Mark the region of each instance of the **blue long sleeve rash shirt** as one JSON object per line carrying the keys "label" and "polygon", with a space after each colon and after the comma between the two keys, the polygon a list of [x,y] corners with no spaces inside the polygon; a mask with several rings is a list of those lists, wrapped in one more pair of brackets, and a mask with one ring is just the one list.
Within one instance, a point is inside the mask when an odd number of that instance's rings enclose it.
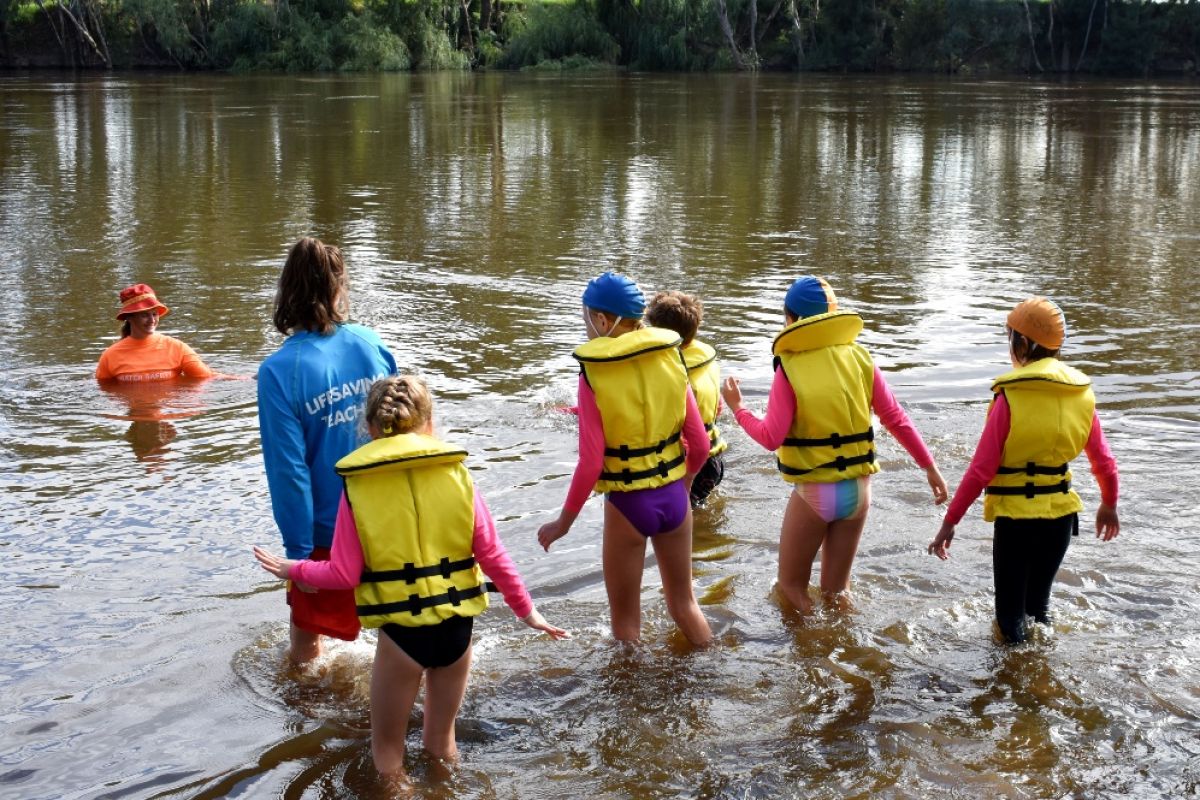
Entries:
{"label": "blue long sleeve rash shirt", "polygon": [[376,333],[364,326],[341,323],[330,336],[302,330],[291,335],[276,352],[265,360],[258,371],[258,407],[260,435],[274,517],[282,535],[288,559],[306,559],[314,547],[330,547],[342,484],[333,464],[369,439],[362,420],[367,392],[374,381],[396,373],[395,360]]}

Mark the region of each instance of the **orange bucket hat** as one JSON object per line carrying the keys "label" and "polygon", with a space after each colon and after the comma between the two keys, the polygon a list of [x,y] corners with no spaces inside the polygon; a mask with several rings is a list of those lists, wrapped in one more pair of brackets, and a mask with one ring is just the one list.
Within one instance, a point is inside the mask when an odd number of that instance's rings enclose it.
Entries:
{"label": "orange bucket hat", "polygon": [[159,302],[153,290],[148,284],[138,283],[121,290],[119,298],[122,307],[116,316],[117,320],[124,320],[125,316],[157,308],[159,317],[169,314],[169,308]]}
{"label": "orange bucket hat", "polygon": [[1062,347],[1066,336],[1066,323],[1061,309],[1054,303],[1045,297],[1035,296],[1022,301],[1008,314],[1007,321],[1008,327],[1049,350],[1057,350]]}

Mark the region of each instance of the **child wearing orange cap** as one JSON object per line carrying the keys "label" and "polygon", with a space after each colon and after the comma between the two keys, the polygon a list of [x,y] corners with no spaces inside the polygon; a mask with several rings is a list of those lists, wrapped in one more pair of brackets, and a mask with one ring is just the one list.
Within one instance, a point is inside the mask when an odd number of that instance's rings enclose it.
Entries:
{"label": "child wearing orange cap", "polygon": [[820,586],[825,602],[836,602],[846,591],[871,500],[870,476],[879,470],[875,457],[872,420],[873,413],[924,470],[936,505],[947,499],[947,486],[928,450],[867,350],[855,340],[864,327],[859,314],[838,307],[836,296],[825,279],[809,275],[795,280],[784,297],[784,327],[773,343],[775,373],[763,420],[744,407],[738,380],[730,376],[722,385],[721,394],[741,427],[760,445],[776,452],[776,463],[783,479],[794,486],[782,522],[779,551],[778,590],[796,610],[806,614],[813,608],[808,592],[813,562],[821,552]]}
{"label": "child wearing orange cap", "polygon": [[169,313],[169,309],[157,299],[153,289],[148,284],[138,283],[122,289],[119,296],[121,308],[116,318],[123,323],[121,339],[106,349],[99,360],[95,373],[97,380],[137,381],[166,380],[178,377],[205,378],[216,377],[214,373],[187,344],[172,337],[157,333],[159,319]]}
{"label": "child wearing orange cap", "polygon": [[1073,535],[1078,535],[1078,514],[1084,506],[1071,485],[1070,461],[1085,451],[1100,488],[1102,501],[1096,513],[1096,536],[1106,542],[1118,536],[1118,471],[1098,419],[1089,377],[1057,360],[1066,337],[1065,319],[1059,307],[1044,297],[1031,297],[1018,304],[1006,318],[1012,370],[993,381],[993,397],[977,450],[947,510],[941,529],[928,547],[929,553],[947,560],[957,524],[982,490],[985,494],[984,520],[994,521],[993,556],[996,622],[1003,639],[1014,644],[1027,639],[1026,616],[1047,625],[1050,588]]}

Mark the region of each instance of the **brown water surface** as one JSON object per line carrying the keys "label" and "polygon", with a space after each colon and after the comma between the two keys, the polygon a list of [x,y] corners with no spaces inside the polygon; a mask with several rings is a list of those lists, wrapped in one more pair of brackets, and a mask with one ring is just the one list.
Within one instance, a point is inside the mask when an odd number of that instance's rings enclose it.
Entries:
{"label": "brown water surface", "polygon": [[[469,447],[473,472],[542,611],[577,635],[563,644],[534,637],[497,607],[477,627],[477,659],[459,729],[463,761],[449,776],[413,755],[419,797],[1184,797],[1200,793],[1200,543],[1196,463],[1200,458],[1200,96],[1193,85],[1068,84],[837,77],[416,75],[373,77],[0,76],[0,374],[3,493],[0,497],[0,796],[19,798],[387,797],[370,766],[366,696],[371,644],[340,646],[310,675],[283,668],[284,594],[252,563],[250,544],[278,545],[261,467],[253,381],[212,381],[129,391],[101,391],[90,372],[113,336],[117,289],[149,281],[172,309],[161,329],[184,338],[221,372],[249,375],[280,340],[268,323],[274,286],[288,243],[310,232],[344,247],[350,264],[355,318],[379,330],[403,366],[429,377],[445,435]],[[1071,330],[1065,358],[1094,376],[1105,429],[1122,468],[1122,537],[1104,545],[1085,532],[1073,543],[1055,589],[1053,629],[1022,648],[991,643],[990,530],[973,512],[944,565],[923,552],[940,522],[921,473],[889,436],[879,443],[884,468],[854,574],[853,613],[824,612],[797,624],[770,599],[785,489],[766,454],[726,421],[730,467],[715,502],[696,518],[696,583],[720,644],[690,655],[671,631],[653,567],[646,572],[646,643],[627,651],[609,640],[598,550],[601,503],[593,499],[570,535],[544,555],[534,537],[564,499],[576,447],[570,419],[549,409],[573,397],[581,286],[604,267],[631,271],[647,289],[682,288],[705,299],[705,335],[759,406],[771,379],[769,349],[787,284],[802,272],[823,273],[868,323],[864,339],[955,485],[982,427],[990,377],[1005,369],[1004,312],[1026,293],[1048,293],[1064,306]],[[1099,495],[1081,459],[1078,482],[1090,515]]]}

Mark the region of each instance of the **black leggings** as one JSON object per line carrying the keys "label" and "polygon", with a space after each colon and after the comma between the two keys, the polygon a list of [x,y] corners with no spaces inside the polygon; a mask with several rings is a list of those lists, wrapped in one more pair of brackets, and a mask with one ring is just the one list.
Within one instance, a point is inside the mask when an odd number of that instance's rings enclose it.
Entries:
{"label": "black leggings", "polygon": [[1072,536],[1078,533],[1078,514],[1052,519],[1018,519],[1000,517],[995,520],[993,547],[993,572],[995,588],[995,614],[1000,631],[1008,642],[1024,642],[1027,637],[1025,617],[1030,615],[1039,623],[1049,623],[1048,608],[1052,583],[1063,560]]}

